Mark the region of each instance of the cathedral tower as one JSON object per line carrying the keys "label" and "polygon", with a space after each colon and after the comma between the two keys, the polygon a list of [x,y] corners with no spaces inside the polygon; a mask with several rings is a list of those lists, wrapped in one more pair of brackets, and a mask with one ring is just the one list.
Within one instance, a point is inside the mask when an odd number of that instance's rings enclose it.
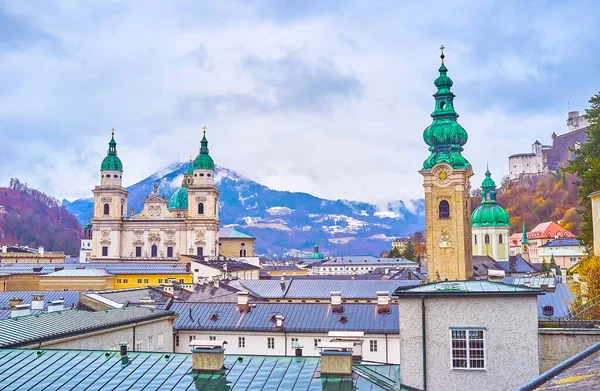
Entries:
{"label": "cathedral tower", "polygon": [[121,245],[120,234],[123,220],[126,216],[128,191],[122,185],[122,179],[123,167],[121,161],[117,155],[116,143],[114,137],[114,129],[113,129],[108,151],[107,155],[103,160],[101,166],[101,181],[100,185],[95,187],[93,191],[94,199],[93,224],[92,253],[92,257],[117,258],[121,255]]}
{"label": "cathedral tower", "polygon": [[427,272],[429,281],[444,280],[465,280],[471,277],[473,272],[471,233],[470,178],[473,174],[470,163],[462,156],[463,146],[467,142],[468,136],[465,130],[457,121],[458,115],[454,109],[453,100],[455,96],[450,89],[454,82],[447,76],[448,70],[444,63],[443,45],[442,48],[442,63],[439,69],[440,74],[434,83],[438,91],[433,95],[435,99],[435,108],[432,114],[433,122],[424,132],[423,139],[429,146],[430,156],[426,159],[420,172],[424,178],[427,256]]}
{"label": "cathedral tower", "polygon": [[220,223],[218,219],[218,202],[219,192],[215,184],[215,169],[213,160],[209,154],[208,143],[206,136],[206,127],[202,131],[204,133],[199,154],[192,163],[193,177],[190,176],[192,182],[188,187],[187,191],[188,195],[188,208],[187,215],[189,223],[202,223],[208,227],[205,231],[199,231],[195,233],[196,236],[188,238],[188,242],[191,243],[189,252],[196,255],[213,256],[218,255],[218,231]]}
{"label": "cathedral tower", "polygon": [[481,186],[482,203],[473,212],[471,217],[473,238],[473,255],[489,256],[498,261],[508,261],[509,253],[509,237],[510,223],[509,216],[505,209],[500,206],[496,199],[496,186],[488,169],[485,174],[486,176]]}

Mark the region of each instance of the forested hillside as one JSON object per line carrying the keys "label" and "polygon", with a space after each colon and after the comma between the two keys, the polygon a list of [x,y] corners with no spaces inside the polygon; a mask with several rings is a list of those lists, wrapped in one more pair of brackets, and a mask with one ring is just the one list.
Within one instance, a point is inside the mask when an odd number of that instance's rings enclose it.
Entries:
{"label": "forested hillside", "polygon": [[32,247],[42,246],[49,251],[63,251],[67,254],[77,254],[80,246],[81,229],[75,217],[68,211],[61,206],[58,200],[42,192],[30,188],[16,179],[12,179],[8,188],[0,187],[0,228],[0,244],[13,245],[26,245]]}

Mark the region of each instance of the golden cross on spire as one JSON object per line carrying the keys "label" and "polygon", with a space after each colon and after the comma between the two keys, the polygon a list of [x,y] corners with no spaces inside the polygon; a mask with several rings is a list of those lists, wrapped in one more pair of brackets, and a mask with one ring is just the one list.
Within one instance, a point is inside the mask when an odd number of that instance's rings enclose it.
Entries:
{"label": "golden cross on spire", "polygon": [[114,135],[114,130],[115,130],[113,126],[111,130],[112,132],[113,137]]}
{"label": "golden cross on spire", "polygon": [[203,133],[205,134],[206,133],[206,129],[207,129],[205,125],[203,128]]}
{"label": "golden cross on spire", "polygon": [[441,45],[440,47],[441,53],[440,57],[442,60],[442,65],[444,62],[444,57],[445,59],[444,50],[445,49],[444,45]]}
{"label": "golden cross on spire", "polygon": [[189,161],[192,162],[192,155],[189,156]]}

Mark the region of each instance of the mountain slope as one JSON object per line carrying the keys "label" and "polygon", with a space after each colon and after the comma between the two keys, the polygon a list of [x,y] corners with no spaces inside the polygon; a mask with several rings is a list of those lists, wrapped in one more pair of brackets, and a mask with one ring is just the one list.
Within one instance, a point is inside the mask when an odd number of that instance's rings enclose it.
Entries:
{"label": "mountain slope", "polygon": [[32,247],[42,246],[49,251],[63,251],[67,254],[76,255],[80,247],[81,229],[75,217],[66,210],[60,207],[59,201],[41,192],[30,188],[13,178],[9,188],[0,188],[0,244],[7,245],[26,245]]}
{"label": "mountain slope", "polygon": [[[334,255],[341,254],[377,254],[391,247],[389,239],[399,236],[405,236],[415,231],[423,229],[424,223],[422,199],[407,207],[402,201],[388,204],[386,210],[380,210],[373,204],[343,200],[326,200],[308,194],[273,190],[225,168],[216,167],[216,180],[220,193],[220,219],[223,225],[231,225],[256,237],[256,250],[258,254],[281,255],[287,252],[310,251],[315,243],[319,244],[322,252]],[[130,194],[128,204],[138,212],[141,208],[143,199],[152,192],[154,183],[159,183],[159,192],[168,198],[180,185],[188,163],[177,163],[152,175],[128,188]],[[75,215],[81,224],[87,223],[91,217],[93,204],[91,197],[70,202],[63,200],[63,206]]]}

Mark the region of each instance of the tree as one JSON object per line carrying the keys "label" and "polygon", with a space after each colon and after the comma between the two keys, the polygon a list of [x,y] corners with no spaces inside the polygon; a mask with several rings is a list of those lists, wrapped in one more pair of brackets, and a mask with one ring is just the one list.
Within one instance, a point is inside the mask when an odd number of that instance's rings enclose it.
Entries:
{"label": "tree", "polygon": [[589,100],[590,108],[586,109],[585,116],[589,123],[587,134],[587,142],[577,149],[573,150],[575,157],[564,170],[567,172],[576,174],[578,178],[576,184],[578,187],[579,204],[580,208],[578,210],[582,217],[581,233],[579,237],[583,243],[590,246],[593,242],[593,235],[591,202],[589,195],[594,192],[600,190],[600,154],[597,152],[600,151],[600,93],[598,93]]}
{"label": "tree", "polygon": [[399,249],[397,248],[392,248],[392,250],[390,250],[387,256],[389,258],[400,258],[402,255]]}
{"label": "tree", "polygon": [[548,273],[550,270],[547,263],[545,259],[542,260],[541,271],[543,273]]}
{"label": "tree", "polygon": [[402,254],[402,258],[409,260],[414,261],[415,257],[414,245],[413,244],[411,240],[408,240],[404,251]]}
{"label": "tree", "polygon": [[574,316],[579,319],[600,319],[600,306],[596,304],[595,298],[600,295],[600,256],[592,256],[582,260],[579,264],[573,271],[579,275],[579,281],[575,284],[576,297],[570,309],[575,310]]}

